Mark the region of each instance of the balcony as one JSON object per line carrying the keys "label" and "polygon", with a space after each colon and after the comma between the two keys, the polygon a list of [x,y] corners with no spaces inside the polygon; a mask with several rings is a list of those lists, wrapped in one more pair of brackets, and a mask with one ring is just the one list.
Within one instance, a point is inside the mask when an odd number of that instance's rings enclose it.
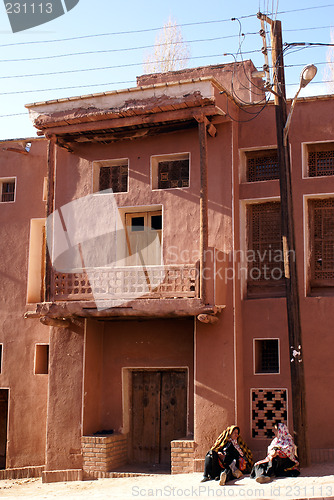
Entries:
{"label": "balcony", "polygon": [[224,307],[226,287],[222,282],[223,278],[223,271],[225,264],[221,257],[222,253],[213,248],[209,248],[205,268],[203,273],[207,296],[206,304],[201,298],[200,287],[200,272],[199,263],[161,266],[121,266],[93,268],[87,268],[82,272],[60,272],[52,268],[47,281],[48,296],[44,302],[36,301],[27,305],[25,317],[44,317],[50,320],[59,318],[63,319],[77,317],[107,318],[114,319],[127,317],[148,318],[185,317],[196,316],[200,314],[215,314]]}
{"label": "balcony", "polygon": [[199,268],[195,265],[187,265],[177,266],[171,265],[169,266],[129,266],[109,268],[93,268],[82,273],[64,273],[53,271],[51,292],[53,301],[91,300],[106,301],[129,301],[137,299],[175,299],[184,298],[188,299],[199,298]]}

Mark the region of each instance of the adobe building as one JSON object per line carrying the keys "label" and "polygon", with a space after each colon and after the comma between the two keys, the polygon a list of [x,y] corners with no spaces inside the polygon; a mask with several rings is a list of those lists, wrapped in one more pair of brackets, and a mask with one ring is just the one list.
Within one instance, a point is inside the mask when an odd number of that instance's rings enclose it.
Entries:
{"label": "adobe building", "polygon": [[[280,200],[274,105],[264,102],[259,80],[252,77],[255,68],[250,61],[238,63],[139,77],[135,88],[26,105],[41,138],[28,140],[30,147],[19,141],[2,141],[0,159],[2,193],[12,193],[1,202],[2,281],[0,341],[2,348],[1,385],[1,419],[8,424],[0,439],[4,469],[29,467],[46,481],[108,476],[125,466],[131,471],[131,464],[154,470],[171,466],[171,473],[201,471],[205,454],[223,428],[236,422],[255,456],[262,456],[271,438],[275,421],[285,421],[293,433],[289,347],[280,229]],[[334,102],[332,96],[298,99],[290,130],[295,228],[306,386],[308,431],[313,462],[334,456],[334,439],[330,428],[334,404],[327,391],[334,382],[332,365],[333,339],[334,234],[334,133],[332,121]]]}

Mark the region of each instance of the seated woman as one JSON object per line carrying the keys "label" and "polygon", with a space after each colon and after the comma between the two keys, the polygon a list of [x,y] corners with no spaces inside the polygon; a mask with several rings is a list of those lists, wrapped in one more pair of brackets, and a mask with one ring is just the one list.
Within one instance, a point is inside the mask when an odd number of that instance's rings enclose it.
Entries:
{"label": "seated woman", "polygon": [[276,477],[285,476],[291,476],[295,477],[300,474],[299,467],[299,463],[296,454],[296,447],[286,425],[282,423],[278,423],[275,427],[275,437],[268,448],[266,459],[260,461],[255,464],[251,472],[251,477],[256,479],[257,482],[262,483],[270,482],[272,476]]}
{"label": "seated woman", "polygon": [[204,476],[201,483],[212,479],[220,480],[219,484],[223,486],[225,483],[234,477],[238,478],[242,476],[244,472],[250,472],[252,465],[252,453],[243,440],[240,435],[240,429],[236,426],[231,426],[223,431],[205,457],[204,472]]}

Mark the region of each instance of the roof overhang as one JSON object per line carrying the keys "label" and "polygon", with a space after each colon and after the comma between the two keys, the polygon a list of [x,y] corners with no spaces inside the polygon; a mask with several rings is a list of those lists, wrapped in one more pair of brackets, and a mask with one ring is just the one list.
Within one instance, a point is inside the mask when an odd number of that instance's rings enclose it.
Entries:
{"label": "roof overhang", "polygon": [[93,141],[108,142],[125,138],[132,138],[164,130],[176,130],[181,127],[192,126],[201,115],[207,117],[225,114],[217,104],[219,100],[219,94],[223,89],[216,79],[209,77],[157,84],[102,93],[35,103],[26,105],[35,127],[48,137],[56,136],[63,139],[67,142],[82,142]]}

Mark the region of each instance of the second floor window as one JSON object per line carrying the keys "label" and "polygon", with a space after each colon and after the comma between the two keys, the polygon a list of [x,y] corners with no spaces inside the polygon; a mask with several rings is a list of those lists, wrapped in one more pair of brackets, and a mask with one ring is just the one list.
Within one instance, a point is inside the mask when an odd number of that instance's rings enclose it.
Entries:
{"label": "second floor window", "polygon": [[309,177],[329,176],[334,175],[334,143],[324,143],[322,144],[309,144],[307,147],[307,155],[308,173]]}
{"label": "second floor window", "polygon": [[115,192],[127,192],[128,174],[128,167],[123,165],[114,165],[112,166],[101,166],[99,174],[99,192],[107,189],[111,189]]}
{"label": "second floor window", "polygon": [[112,190],[113,193],[128,192],[128,179],[129,163],[127,157],[122,159],[116,159],[93,161],[93,193],[99,193],[108,190]]}
{"label": "second floor window", "polygon": [[256,151],[246,152],[246,178],[247,182],[252,182],[268,180],[279,179],[279,166],[278,161],[277,150],[262,150]]}
{"label": "second floor window", "polygon": [[158,164],[158,188],[161,189],[176,188],[189,187],[189,159],[182,159],[180,160],[172,160],[160,161]]}
{"label": "second floor window", "polygon": [[285,293],[285,283],[281,234],[280,202],[266,202],[264,203],[250,204],[247,208],[247,224],[248,228],[247,235],[248,236],[247,259],[248,274],[247,279],[247,297],[283,296]]}
{"label": "second floor window", "polygon": [[11,202],[15,201],[15,179],[5,179],[7,180],[3,180],[0,182],[1,186],[1,202]]}
{"label": "second floor window", "polygon": [[325,199],[319,199],[309,200],[309,226],[310,248],[310,279],[311,291],[324,290],[334,290],[334,198],[329,198]]}

